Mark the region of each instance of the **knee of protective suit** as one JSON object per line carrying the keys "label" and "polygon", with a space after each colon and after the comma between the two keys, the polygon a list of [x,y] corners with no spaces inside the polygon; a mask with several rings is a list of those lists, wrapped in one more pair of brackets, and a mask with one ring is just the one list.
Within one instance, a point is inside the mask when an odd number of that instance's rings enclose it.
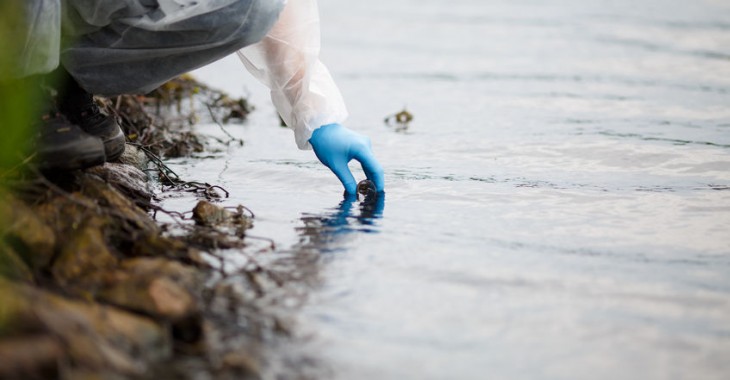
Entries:
{"label": "knee of protective suit", "polygon": [[157,7],[150,9],[148,13],[132,19],[110,20],[110,25],[82,37],[63,50],[62,60],[65,67],[83,88],[92,93],[102,95],[111,95],[148,92],[171,78],[210,63],[262,39],[275,23],[284,6],[285,0],[221,0],[206,2],[190,0],[157,0]]}

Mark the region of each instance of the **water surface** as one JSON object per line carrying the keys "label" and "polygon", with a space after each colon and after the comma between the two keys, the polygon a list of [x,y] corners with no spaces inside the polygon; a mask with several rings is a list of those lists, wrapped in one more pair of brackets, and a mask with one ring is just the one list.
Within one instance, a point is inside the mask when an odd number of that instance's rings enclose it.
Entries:
{"label": "water surface", "polygon": [[[273,238],[278,247],[269,257],[316,257],[302,265],[304,304],[290,309],[297,338],[271,355],[290,358],[305,354],[334,379],[616,379],[724,379],[730,374],[730,95],[730,3],[722,1],[481,1],[372,1],[359,3],[322,0],[324,58],[341,88],[352,114],[346,125],[372,137],[374,151],[385,168],[387,196],[379,203],[342,202],[340,183],[307,151],[297,151],[291,131],[280,128],[264,89],[252,82],[236,59],[230,58],[196,72],[201,79],[236,94],[249,94],[259,108],[245,126],[228,128],[246,141],[244,148],[226,150],[213,160],[183,159],[173,165],[183,176],[218,183],[231,190],[230,204],[242,203],[257,212],[253,234]],[[383,118],[405,107],[416,116],[407,134],[383,125]],[[167,207],[190,209],[191,198],[165,200]],[[284,378],[296,378],[304,372],[291,367],[278,370]]]}

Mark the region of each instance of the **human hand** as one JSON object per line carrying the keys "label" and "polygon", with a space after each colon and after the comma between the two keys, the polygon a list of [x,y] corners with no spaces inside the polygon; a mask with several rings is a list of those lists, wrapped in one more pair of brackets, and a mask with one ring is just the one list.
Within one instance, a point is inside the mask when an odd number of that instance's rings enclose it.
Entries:
{"label": "human hand", "polygon": [[384,188],[383,172],[382,168],[372,153],[370,140],[365,137],[336,123],[322,126],[314,131],[309,141],[318,159],[336,175],[343,185],[347,194],[356,194],[356,182],[347,165],[352,159],[359,161],[368,179],[374,183],[378,192],[382,192]]}

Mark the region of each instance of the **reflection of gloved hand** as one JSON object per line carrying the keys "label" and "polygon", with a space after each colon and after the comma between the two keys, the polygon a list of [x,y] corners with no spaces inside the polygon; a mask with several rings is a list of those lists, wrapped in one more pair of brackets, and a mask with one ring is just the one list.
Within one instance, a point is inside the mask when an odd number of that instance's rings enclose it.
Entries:
{"label": "reflection of gloved hand", "polygon": [[382,168],[372,153],[369,139],[338,124],[328,124],[314,130],[309,141],[318,159],[334,173],[342,183],[347,194],[356,194],[356,182],[347,165],[350,160],[354,159],[360,162],[366,175],[375,185],[378,192],[382,192],[384,188],[383,172]]}

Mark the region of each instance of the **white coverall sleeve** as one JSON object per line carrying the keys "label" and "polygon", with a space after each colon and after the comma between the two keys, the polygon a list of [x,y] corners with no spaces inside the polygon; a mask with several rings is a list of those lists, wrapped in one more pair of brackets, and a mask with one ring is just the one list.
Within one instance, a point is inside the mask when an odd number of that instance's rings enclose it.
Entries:
{"label": "white coverall sleeve", "polygon": [[279,114],[289,128],[293,129],[297,145],[300,149],[312,149],[308,141],[314,130],[323,125],[343,122],[348,116],[346,107],[340,92],[329,72],[319,59],[320,45],[320,24],[317,0],[288,0],[277,22],[265,37],[259,42],[238,51],[238,55],[248,70],[271,90],[271,98]]}

